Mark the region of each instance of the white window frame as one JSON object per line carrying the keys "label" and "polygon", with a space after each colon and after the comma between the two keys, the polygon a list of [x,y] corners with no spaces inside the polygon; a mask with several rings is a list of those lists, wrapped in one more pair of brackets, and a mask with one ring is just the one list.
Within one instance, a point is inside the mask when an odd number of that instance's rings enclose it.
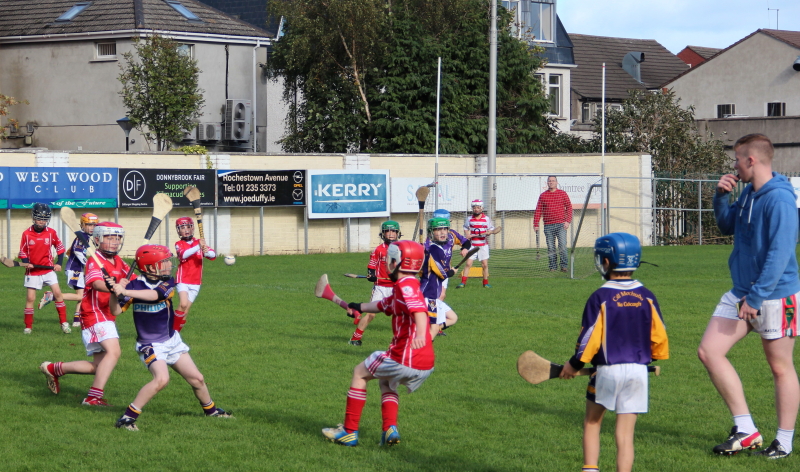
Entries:
{"label": "white window frame", "polygon": [[[728,115],[735,115],[736,113],[736,108],[735,104],[731,103],[725,103],[721,104],[717,104],[716,107],[715,114],[717,118],[725,118],[727,114]],[[729,109],[730,113],[724,113],[720,112],[722,111],[720,107],[730,107]]]}
{"label": "white window frame", "polygon": [[[548,111],[548,115],[561,117],[563,115],[562,104],[561,102],[563,98],[562,92],[563,78],[563,74],[547,74],[547,96],[551,106],[550,110]],[[557,92],[557,97],[554,104],[551,96],[554,90]],[[553,78],[557,78],[557,83],[553,83]],[[553,105],[555,105],[555,112],[553,109]]]}
{"label": "white window frame", "polygon": [[[195,49],[195,45],[191,43],[179,43],[178,46],[178,52],[181,54],[187,54],[190,59],[194,59]],[[188,55],[186,52],[181,52],[184,51],[188,51]]]}
{"label": "white window frame", "polygon": [[[786,116],[786,102],[779,102],[767,102],[765,106],[765,116],[770,117],[777,117]],[[778,105],[779,110],[779,114],[774,114],[770,115],[769,113],[771,105]]]}
{"label": "white window frame", "polygon": [[[553,43],[555,39],[557,25],[556,16],[556,0],[502,0],[502,5],[508,10],[513,12],[513,23],[511,26],[512,33],[518,39],[522,39],[524,34],[530,35],[533,42],[540,42]],[[549,22],[550,38],[543,38],[542,27],[542,21],[537,25],[532,25],[528,24],[532,17],[535,8],[537,11],[536,17],[541,19],[542,15],[543,5],[549,5]]]}
{"label": "white window frame", "polygon": [[[102,61],[112,61],[118,59],[117,48],[117,43],[114,41],[95,42],[95,60]],[[114,55],[105,54],[101,54],[101,46],[106,45],[114,45]]]}

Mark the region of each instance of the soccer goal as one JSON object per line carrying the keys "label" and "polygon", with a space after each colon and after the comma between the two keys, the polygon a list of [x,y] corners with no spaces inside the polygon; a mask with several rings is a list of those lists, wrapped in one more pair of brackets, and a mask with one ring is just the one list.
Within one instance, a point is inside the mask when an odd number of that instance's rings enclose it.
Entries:
{"label": "soccer goal", "polygon": [[[602,213],[602,179],[600,174],[439,174],[435,189],[428,196],[425,207],[426,217],[430,218],[435,209],[447,209],[451,214],[452,229],[463,234],[465,221],[471,214],[470,202],[477,199],[484,201],[484,211],[492,220],[495,227],[503,227],[499,233],[489,236],[490,255],[489,270],[492,275],[516,277],[563,277],[582,278],[594,273],[593,247],[596,239],[601,235]],[[536,211],[542,193],[548,190],[548,177],[556,177],[558,189],[566,193],[569,203],[564,205],[563,218],[569,220],[566,228],[561,224],[545,224],[544,208]],[[480,275],[480,265],[476,261],[470,276]],[[496,188],[492,199],[489,185],[492,177]],[[538,231],[534,229],[534,215],[539,216]],[[563,248],[559,247],[559,241],[565,241]]]}

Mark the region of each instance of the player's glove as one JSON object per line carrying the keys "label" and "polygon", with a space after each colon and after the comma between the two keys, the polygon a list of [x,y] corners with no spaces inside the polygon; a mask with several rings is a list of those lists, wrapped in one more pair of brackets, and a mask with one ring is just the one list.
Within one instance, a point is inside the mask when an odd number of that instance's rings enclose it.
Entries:
{"label": "player's glove", "polygon": [[376,272],[374,269],[368,269],[367,274],[367,279],[368,281],[373,283],[377,281],[377,277]]}
{"label": "player's glove", "polygon": [[[359,303],[352,302],[348,304],[349,308],[360,313],[362,312],[361,305],[363,304]],[[352,318],[356,318],[354,314],[349,314],[348,312],[348,316]]]}
{"label": "player's glove", "polygon": [[447,278],[452,278],[455,274],[455,270],[451,268],[452,269],[447,270],[446,274],[447,276]]}

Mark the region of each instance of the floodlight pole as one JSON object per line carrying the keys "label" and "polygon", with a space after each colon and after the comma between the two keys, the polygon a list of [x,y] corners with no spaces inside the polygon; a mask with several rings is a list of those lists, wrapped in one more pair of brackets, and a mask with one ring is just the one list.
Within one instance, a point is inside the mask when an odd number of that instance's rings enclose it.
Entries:
{"label": "floodlight pole", "polygon": [[496,121],[497,51],[497,0],[491,0],[490,43],[489,84],[489,119],[487,160],[489,177],[488,176],[489,198],[489,214],[494,219],[496,206],[495,192],[496,154],[496,142],[497,138]]}
{"label": "floodlight pole", "polygon": [[437,91],[436,114],[436,131],[435,154],[435,165],[434,188],[434,208],[438,210],[438,195],[439,191],[438,186],[439,162],[439,149],[440,127],[440,105],[441,83],[441,57],[438,58],[437,81]]}
{"label": "floodlight pole", "polygon": [[[601,136],[601,179],[605,181],[605,149],[606,151],[605,138],[606,110],[605,102],[606,82],[606,64],[602,62],[602,76],[601,109],[602,113]],[[602,198],[605,196],[601,193],[601,234],[606,235],[606,220],[608,216],[608,208],[603,209],[603,202],[607,200],[607,194],[609,190],[607,186],[601,187],[601,191],[605,187],[606,199]]]}
{"label": "floodlight pole", "polygon": [[129,135],[134,126],[133,122],[127,116],[120,119],[116,120],[117,124],[121,127],[125,134],[126,138],[126,152],[130,151],[129,150]]}

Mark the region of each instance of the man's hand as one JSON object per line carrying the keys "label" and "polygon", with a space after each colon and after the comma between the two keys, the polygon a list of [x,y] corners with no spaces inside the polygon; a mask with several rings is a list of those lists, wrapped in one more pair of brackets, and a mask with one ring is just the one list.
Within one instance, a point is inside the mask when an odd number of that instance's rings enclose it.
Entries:
{"label": "man's hand", "polygon": [[568,379],[566,380],[573,379],[577,374],[577,372],[568,361],[567,363],[565,363],[559,376],[559,378],[564,379]]}
{"label": "man's hand", "polygon": [[564,229],[568,229],[570,225],[570,222],[564,222],[563,225],[564,225]]}
{"label": "man's hand", "polygon": [[738,317],[743,320],[748,321],[756,319],[759,315],[759,311],[751,307],[746,301],[747,300],[743,298],[741,301],[740,306]]}
{"label": "man's hand", "polygon": [[720,179],[717,185],[717,192],[721,194],[728,193],[732,191],[736,186],[740,178],[732,174],[724,174]]}

